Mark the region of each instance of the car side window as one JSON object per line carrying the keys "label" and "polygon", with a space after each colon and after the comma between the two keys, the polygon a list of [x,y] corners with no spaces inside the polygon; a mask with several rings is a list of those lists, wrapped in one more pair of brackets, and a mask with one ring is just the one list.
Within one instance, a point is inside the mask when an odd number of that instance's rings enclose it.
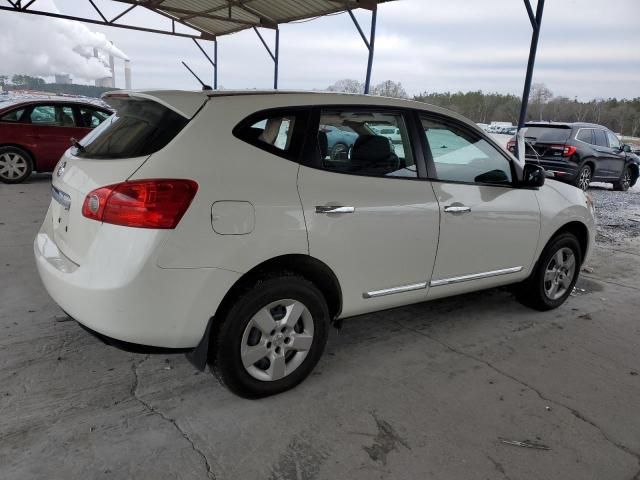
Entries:
{"label": "car side window", "polygon": [[619,150],[621,148],[621,144],[620,141],[616,135],[609,131],[607,131],[606,134],[608,139],[609,147],[615,150]]}
{"label": "car side window", "polygon": [[6,114],[0,118],[0,121],[5,122],[17,123],[21,121],[23,115],[25,110],[23,107],[22,109],[20,109],[14,110]]}
{"label": "car side window", "polygon": [[80,117],[80,122],[82,127],[87,128],[94,128],[101,124],[105,120],[110,116],[107,113],[90,108],[86,107],[79,107]]}
{"label": "car side window", "polygon": [[452,123],[435,119],[421,118],[422,125],[435,167],[438,180],[470,183],[511,184],[512,176],[510,163],[498,150],[478,134]]}
{"label": "car side window", "polygon": [[29,118],[30,116],[30,124],[48,126],[73,127],[76,125],[75,124],[72,107],[68,106],[50,105],[38,105],[32,108]]}
{"label": "car side window", "polygon": [[589,144],[594,144],[593,133],[593,129],[580,129],[576,137],[576,139]]}
{"label": "car side window", "polygon": [[594,132],[595,141],[595,145],[605,147],[609,146],[608,145],[606,137],[605,131],[601,129],[595,129]]}
{"label": "car side window", "polygon": [[343,173],[383,177],[417,178],[418,174],[403,115],[399,112],[340,108],[322,109],[320,116],[320,123],[317,135],[317,144],[321,167],[326,170]]}

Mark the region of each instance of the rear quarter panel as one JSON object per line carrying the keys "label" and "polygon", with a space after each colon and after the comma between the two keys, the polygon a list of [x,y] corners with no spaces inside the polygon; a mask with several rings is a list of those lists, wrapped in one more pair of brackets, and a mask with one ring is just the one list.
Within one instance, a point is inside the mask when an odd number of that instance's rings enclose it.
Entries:
{"label": "rear quarter panel", "polygon": [[[273,106],[273,101],[254,96],[236,97],[231,96],[211,99],[183,131],[164,150],[155,153],[131,178],[187,178],[197,181],[199,188],[196,197],[176,229],[168,234],[160,250],[158,265],[165,268],[219,268],[242,273],[271,258],[286,254],[308,254],[307,232],[297,189],[298,164],[259,149],[235,137],[231,131],[240,121],[252,113]],[[239,235],[221,235],[212,228],[212,205],[217,202],[246,202],[253,206],[255,213],[255,225],[250,233]]]}

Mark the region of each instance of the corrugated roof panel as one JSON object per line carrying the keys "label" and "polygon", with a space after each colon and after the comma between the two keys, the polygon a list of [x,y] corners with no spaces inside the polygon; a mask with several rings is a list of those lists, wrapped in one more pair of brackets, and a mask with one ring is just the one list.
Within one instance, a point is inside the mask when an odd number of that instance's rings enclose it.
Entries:
{"label": "corrugated roof panel", "polygon": [[[347,10],[347,5],[357,9],[359,0],[165,0],[154,6],[152,2],[137,1],[146,8],[170,15],[178,21],[195,28],[204,33],[219,36],[235,32],[255,26],[272,26],[293,21],[309,19]],[[381,3],[394,0],[367,0],[368,5],[374,1]],[[232,17],[227,19],[230,12]],[[231,13],[228,9],[231,4]]]}

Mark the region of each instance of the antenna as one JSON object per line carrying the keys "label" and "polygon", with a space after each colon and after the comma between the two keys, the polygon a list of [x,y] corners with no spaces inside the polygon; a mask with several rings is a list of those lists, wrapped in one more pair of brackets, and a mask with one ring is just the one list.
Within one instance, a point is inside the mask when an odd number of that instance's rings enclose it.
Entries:
{"label": "antenna", "polygon": [[212,87],[204,83],[194,72],[183,60],[182,63],[185,67],[197,80],[202,86],[202,90],[212,90]]}

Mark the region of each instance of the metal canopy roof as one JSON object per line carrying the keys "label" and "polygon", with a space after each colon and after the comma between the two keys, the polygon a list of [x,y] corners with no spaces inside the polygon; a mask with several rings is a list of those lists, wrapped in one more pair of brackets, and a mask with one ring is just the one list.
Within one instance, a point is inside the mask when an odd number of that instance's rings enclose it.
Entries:
{"label": "metal canopy roof", "polygon": [[203,39],[212,40],[216,37],[255,27],[260,27],[276,29],[279,24],[308,19],[359,8],[374,10],[378,4],[394,0],[114,0],[119,2],[142,7],[173,19],[200,32]]}

